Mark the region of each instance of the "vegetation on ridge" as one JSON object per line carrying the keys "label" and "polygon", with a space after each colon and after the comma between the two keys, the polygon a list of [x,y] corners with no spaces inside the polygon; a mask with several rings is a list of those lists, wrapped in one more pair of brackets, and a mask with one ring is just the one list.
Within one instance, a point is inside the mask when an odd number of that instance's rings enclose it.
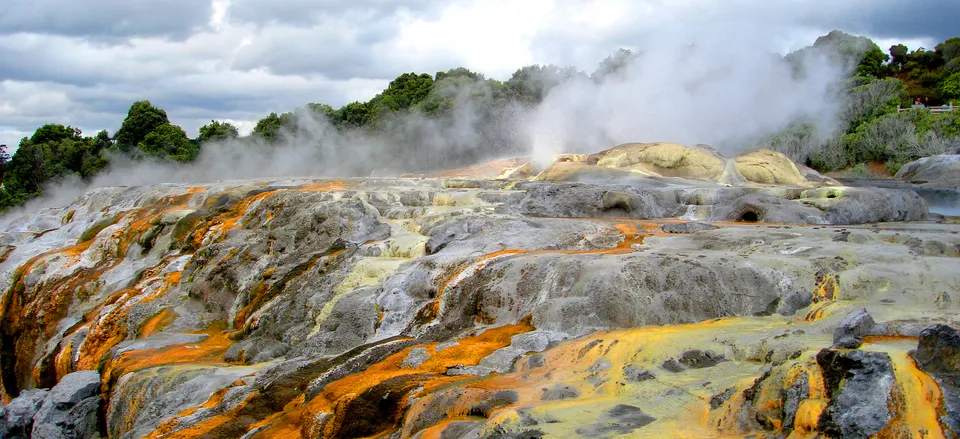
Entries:
{"label": "vegetation on ridge", "polygon": [[[269,114],[257,123],[251,135],[242,137],[231,123],[215,120],[201,128],[195,140],[168,119],[166,112],[146,100],[135,102],[113,138],[104,130],[91,137],[83,136],[78,128],[51,123],[38,128],[32,136],[23,138],[11,159],[6,153],[5,145],[0,145],[0,212],[42,194],[46,185],[72,175],[87,180],[108,167],[111,157],[124,154],[137,160],[194,161],[206,143],[228,140],[261,145],[281,144],[295,134],[308,131],[313,120],[324,119],[339,133],[377,134],[393,148],[403,148],[404,154],[394,154],[396,167],[448,166],[526,150],[512,132],[516,112],[539,105],[553,88],[572,80],[600,80],[622,73],[624,66],[644,56],[622,48],[602,62],[591,76],[572,67],[533,65],[520,68],[506,81],[493,80],[462,67],[430,75],[405,72],[389,83],[387,88],[367,102],[352,102],[338,109],[325,104],[311,103],[293,112]],[[932,107],[960,99],[960,38],[949,39],[930,50],[921,47],[911,51],[902,44],[891,46],[886,54],[869,39],[834,31],[817,39],[812,46],[787,55],[783,60],[794,64],[798,76],[803,74],[800,61],[811,51],[826,52],[829,60],[846,68],[852,74],[838,90],[845,107],[837,128],[831,132],[818,132],[814,122],[799,120],[785,130],[746,146],[761,146],[783,152],[795,160],[825,172],[868,162],[884,162],[892,172],[904,163],[920,157],[950,151],[960,146],[960,112],[933,114],[922,109],[898,110],[918,102]],[[473,145],[452,147],[451,157],[436,157],[426,145],[440,141],[411,119],[441,127],[455,124],[455,113],[467,106],[477,120],[471,121],[475,135],[468,140]]]}

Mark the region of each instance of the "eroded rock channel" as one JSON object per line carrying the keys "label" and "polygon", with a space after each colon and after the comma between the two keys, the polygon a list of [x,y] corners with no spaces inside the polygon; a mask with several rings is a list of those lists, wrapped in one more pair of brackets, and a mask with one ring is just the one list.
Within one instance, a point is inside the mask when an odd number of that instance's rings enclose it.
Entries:
{"label": "eroded rock channel", "polygon": [[726,160],[703,148],[632,144],[591,156],[564,157],[544,171],[520,160],[491,174],[329,180],[297,179],[97,189],[64,206],[24,217],[1,235],[0,369],[4,404],[0,409],[0,433],[6,437],[216,438],[357,438],[684,437],[955,437],[960,430],[959,224],[932,216],[913,190],[845,187],[764,151]]}

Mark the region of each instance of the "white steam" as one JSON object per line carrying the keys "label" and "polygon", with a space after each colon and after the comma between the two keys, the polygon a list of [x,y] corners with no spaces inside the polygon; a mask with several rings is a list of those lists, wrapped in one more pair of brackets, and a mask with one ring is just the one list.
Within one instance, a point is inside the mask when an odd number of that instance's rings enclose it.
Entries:
{"label": "white steam", "polygon": [[740,44],[731,44],[731,39],[711,34],[692,41],[677,41],[657,45],[632,58],[625,69],[600,82],[584,79],[567,83],[553,90],[535,112],[532,127],[532,153],[538,161],[549,162],[554,154],[562,152],[592,153],[625,142],[669,142],[685,144],[709,144],[728,156],[749,148],[757,137],[779,131],[800,118],[812,121],[821,133],[831,132],[837,122],[841,107],[832,91],[844,72],[819,53],[807,53],[802,75],[796,74],[792,66],[777,55],[749,45],[750,40],[742,40]]}
{"label": "white steam", "polygon": [[499,156],[530,156],[546,163],[559,152],[591,153],[626,142],[662,141],[689,144],[710,144],[726,156],[754,146],[757,137],[779,131],[800,117],[815,123],[821,133],[832,132],[841,106],[831,89],[845,73],[816,53],[809,53],[801,76],[781,57],[757,45],[757,37],[730,37],[729,28],[691,38],[673,35],[648,46],[623,69],[600,81],[577,77],[554,88],[536,108],[509,105],[499,107],[498,114],[487,114],[492,94],[487,85],[456,85],[446,91],[454,102],[454,112],[440,119],[414,114],[387,121],[388,129],[377,135],[338,131],[322,118],[300,110],[296,132],[285,132],[280,143],[268,144],[244,141],[204,144],[197,161],[187,164],[135,161],[113,156],[110,167],[87,183],[72,178],[49,185],[45,196],[7,214],[0,222],[47,207],[63,205],[91,187],[130,186],[169,182],[202,183],[223,180],[302,176],[324,177],[386,175],[465,165]]}

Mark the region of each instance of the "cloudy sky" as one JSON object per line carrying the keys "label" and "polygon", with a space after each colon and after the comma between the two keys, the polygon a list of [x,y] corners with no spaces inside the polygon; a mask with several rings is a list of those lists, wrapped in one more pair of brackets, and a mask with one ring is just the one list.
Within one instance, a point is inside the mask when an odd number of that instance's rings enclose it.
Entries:
{"label": "cloudy sky", "polygon": [[247,133],[258,119],[272,111],[283,112],[313,101],[339,106],[355,100],[368,100],[402,72],[435,72],[461,66],[504,80],[519,66],[538,63],[574,65],[588,72],[617,47],[644,48],[670,35],[710,30],[716,23],[735,23],[739,29],[757,31],[751,50],[763,49],[783,53],[811,44],[816,37],[834,28],[871,37],[885,50],[895,41],[928,48],[957,32],[954,19],[960,16],[960,2],[953,0],[777,0],[349,0],[4,0],[0,10],[0,141],[13,147],[41,124],[53,122],[77,126],[89,134],[103,128],[115,133],[132,101],[148,99],[160,107],[193,138],[199,127],[212,119],[232,121]]}

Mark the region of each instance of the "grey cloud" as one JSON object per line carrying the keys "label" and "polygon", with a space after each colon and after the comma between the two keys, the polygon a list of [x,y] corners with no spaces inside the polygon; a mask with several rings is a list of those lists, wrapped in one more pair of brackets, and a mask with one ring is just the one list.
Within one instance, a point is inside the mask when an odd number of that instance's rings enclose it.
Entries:
{"label": "grey cloud", "polygon": [[402,10],[416,15],[435,14],[442,9],[436,1],[424,0],[357,0],[351,1],[329,0],[289,0],[281,1],[243,0],[232,0],[227,15],[230,21],[259,24],[278,23],[287,25],[311,27],[318,22],[335,18],[339,20],[351,21],[359,27],[364,23],[378,21],[394,16]]}
{"label": "grey cloud", "polygon": [[271,28],[252,38],[250,44],[239,51],[233,63],[235,69],[247,70],[263,66],[274,73],[282,75],[320,73],[331,79],[347,79],[357,77],[392,77],[395,72],[379,58],[378,44],[388,40],[397,32],[395,27],[385,24],[366,29],[355,27],[346,22],[330,22],[312,29],[292,28]]}
{"label": "grey cloud", "polygon": [[211,2],[202,0],[31,0],[6,0],[0,15],[0,35],[20,32],[80,36],[91,38],[109,38],[139,36],[161,36],[181,39],[192,33],[194,29],[207,23],[212,13]]}
{"label": "grey cloud", "polygon": [[[836,27],[870,35],[876,38],[928,38],[941,42],[951,37],[960,36],[960,30],[957,20],[960,15],[960,2],[953,0],[926,0],[920,1],[877,0],[868,2],[861,1],[856,9],[851,8],[847,17],[836,17],[832,23]],[[828,22],[831,17],[823,17]]]}

